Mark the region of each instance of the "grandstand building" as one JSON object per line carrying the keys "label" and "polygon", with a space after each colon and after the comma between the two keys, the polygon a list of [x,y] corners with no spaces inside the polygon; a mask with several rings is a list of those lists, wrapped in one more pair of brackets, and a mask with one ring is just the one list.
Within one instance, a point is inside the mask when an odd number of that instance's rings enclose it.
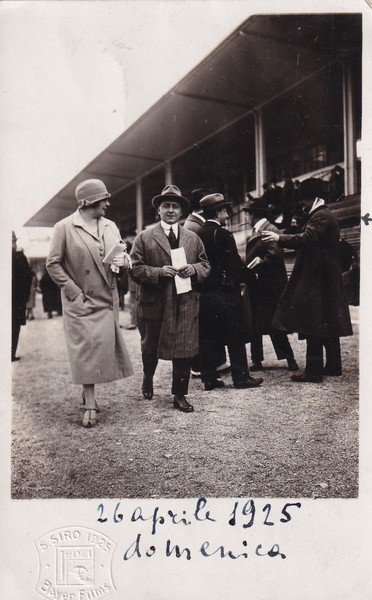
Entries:
{"label": "grandstand building", "polygon": [[150,199],[170,182],[177,184],[187,198],[194,188],[205,187],[221,192],[233,203],[233,215],[230,226],[242,248],[247,233],[243,208],[249,194],[255,197],[262,195],[264,183],[274,179],[282,186],[285,172],[295,181],[314,176],[328,181],[337,166],[342,174],[342,193],[335,197],[331,192],[327,198],[349,240],[358,253],[360,237],[360,161],[357,150],[361,134],[362,15],[358,14],[283,14],[251,16],[211,53],[80,172],[27,222],[25,226],[50,226],[76,209],[74,190],[80,180],[96,177],[103,179],[112,195],[110,217],[116,221],[125,237],[152,224],[155,218]]}

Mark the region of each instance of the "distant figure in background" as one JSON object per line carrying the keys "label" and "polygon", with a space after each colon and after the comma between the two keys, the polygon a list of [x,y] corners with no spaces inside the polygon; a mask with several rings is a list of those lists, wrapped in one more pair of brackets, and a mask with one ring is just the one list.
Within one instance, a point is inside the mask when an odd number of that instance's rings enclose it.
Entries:
{"label": "distant figure in background", "polygon": [[138,284],[129,277],[128,282],[129,300],[130,320],[130,324],[125,328],[128,330],[135,330],[137,327],[137,304]]}
{"label": "distant figure in background", "polygon": [[124,296],[127,294],[129,285],[128,277],[128,273],[127,270],[124,270],[118,274],[116,280],[117,278],[117,285],[119,297],[119,306],[122,311],[124,310],[124,306],[125,302]]}
{"label": "distant figure in background", "polygon": [[[130,324],[125,328],[128,330],[135,330],[137,327],[137,304],[138,284],[130,277],[128,277],[129,304],[130,318]],[[129,242],[127,242],[127,252],[130,253],[133,245]]]}
{"label": "distant figure in background", "polygon": [[31,270],[32,277],[30,290],[30,294],[28,300],[26,304],[26,320],[34,320],[35,316],[34,318],[33,310],[35,306],[36,291],[38,286],[38,281],[36,276],[35,271]]}
{"label": "distant figure in background", "polygon": [[[270,187],[268,183],[264,183],[262,187],[263,191],[261,198],[262,202],[266,205],[264,206],[268,207],[270,203],[271,204],[270,200],[271,198],[271,194]],[[250,199],[254,200],[256,198],[253,198],[250,194]]]}
{"label": "distant figure in background", "polygon": [[62,310],[60,289],[58,285],[54,282],[47,271],[45,271],[39,283],[39,285],[42,295],[43,308],[45,313],[47,313],[49,319],[53,318],[53,311],[55,311],[60,315],[62,314]]}
{"label": "distant figure in background", "polygon": [[295,209],[293,201],[293,196],[294,184],[290,176],[287,172],[284,176],[284,182],[282,194],[283,225],[282,223],[282,227],[288,227]]}
{"label": "distant figure in background", "polygon": [[291,219],[290,225],[282,232],[285,234],[289,234],[294,235],[292,234],[300,233],[302,229],[300,217],[297,215],[293,215]]}
{"label": "distant figure in background", "polygon": [[336,202],[340,200],[344,194],[344,170],[340,165],[335,165],[330,174],[329,183],[329,190],[330,202]]}
{"label": "distant figure in background", "polygon": [[22,251],[17,251],[17,239],[14,232],[12,232],[12,331],[11,354],[11,362],[18,361],[20,358],[16,354],[21,326],[26,324],[26,304],[29,298],[32,278],[32,273],[27,259]]}
{"label": "distant figure in background", "polygon": [[274,178],[272,178],[270,184],[270,203],[274,208],[274,214],[281,211],[282,203],[283,188],[277,184],[277,180]]}
{"label": "distant figure in background", "polygon": [[345,238],[345,234],[342,230],[340,236],[340,245],[339,249],[340,253],[340,259],[342,275],[342,280],[344,287],[345,293],[348,303],[355,306],[359,306],[360,271],[358,261],[358,257],[353,247]]}

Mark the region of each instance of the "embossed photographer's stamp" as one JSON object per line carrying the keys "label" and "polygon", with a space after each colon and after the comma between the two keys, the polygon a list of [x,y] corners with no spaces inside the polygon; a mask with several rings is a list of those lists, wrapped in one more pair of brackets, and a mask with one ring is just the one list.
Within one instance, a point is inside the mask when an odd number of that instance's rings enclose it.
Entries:
{"label": "embossed photographer's stamp", "polygon": [[111,572],[111,563],[115,544],[107,536],[90,529],[82,527],[64,527],[50,532],[38,539],[35,544],[39,558],[39,570],[38,579],[35,590],[46,598],[58,600],[93,600],[104,597],[115,589]]}

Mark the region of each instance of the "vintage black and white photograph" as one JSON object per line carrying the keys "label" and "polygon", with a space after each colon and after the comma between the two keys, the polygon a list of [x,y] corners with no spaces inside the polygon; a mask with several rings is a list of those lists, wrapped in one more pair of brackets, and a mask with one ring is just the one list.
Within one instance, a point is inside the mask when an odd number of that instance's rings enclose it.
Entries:
{"label": "vintage black and white photograph", "polygon": [[11,498],[19,500],[65,498],[271,498],[350,499],[359,495],[359,304],[361,213],[362,64],[362,14],[358,12],[252,12],[249,2],[140,2],[37,2],[5,3],[8,26],[4,43],[13,48],[2,68],[7,89],[15,91],[20,102],[3,100],[3,142],[13,148],[11,192],[12,292],[11,354],[12,398]]}

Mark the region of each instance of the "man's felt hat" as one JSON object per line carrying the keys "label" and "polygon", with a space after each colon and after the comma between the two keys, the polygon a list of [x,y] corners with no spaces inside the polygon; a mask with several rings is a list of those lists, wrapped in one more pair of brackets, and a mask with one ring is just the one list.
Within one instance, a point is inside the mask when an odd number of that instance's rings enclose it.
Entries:
{"label": "man's felt hat", "polygon": [[152,205],[157,209],[161,204],[163,202],[167,200],[171,200],[179,203],[182,209],[187,210],[189,209],[190,205],[189,201],[184,197],[182,195],[180,190],[176,185],[172,185],[165,186],[160,195],[155,196],[152,200]]}
{"label": "man's felt hat", "polygon": [[299,193],[299,197],[301,201],[311,200],[315,200],[318,196],[318,198],[325,199],[327,192],[327,186],[326,182],[319,178],[312,177],[304,180],[300,183]]}
{"label": "man's felt hat", "polygon": [[252,202],[248,202],[246,206],[244,206],[243,210],[249,213],[255,213],[259,212],[267,216],[267,218],[271,214],[269,209],[268,208],[266,199],[258,198]]}
{"label": "man's felt hat", "polygon": [[223,194],[219,193],[214,193],[204,196],[200,201],[200,206],[204,212],[208,212],[212,210],[216,210],[224,207],[228,207],[233,204],[229,201],[225,200]]}
{"label": "man's felt hat", "polygon": [[207,188],[196,188],[198,189],[194,189],[191,193],[191,204],[193,209],[195,210],[199,210],[200,208],[200,200],[205,196],[211,194],[211,190]]}
{"label": "man's felt hat", "polygon": [[79,207],[89,206],[104,199],[108,198],[111,196],[108,192],[104,183],[104,182],[98,179],[87,179],[78,184],[75,191],[75,196],[78,203]]}

